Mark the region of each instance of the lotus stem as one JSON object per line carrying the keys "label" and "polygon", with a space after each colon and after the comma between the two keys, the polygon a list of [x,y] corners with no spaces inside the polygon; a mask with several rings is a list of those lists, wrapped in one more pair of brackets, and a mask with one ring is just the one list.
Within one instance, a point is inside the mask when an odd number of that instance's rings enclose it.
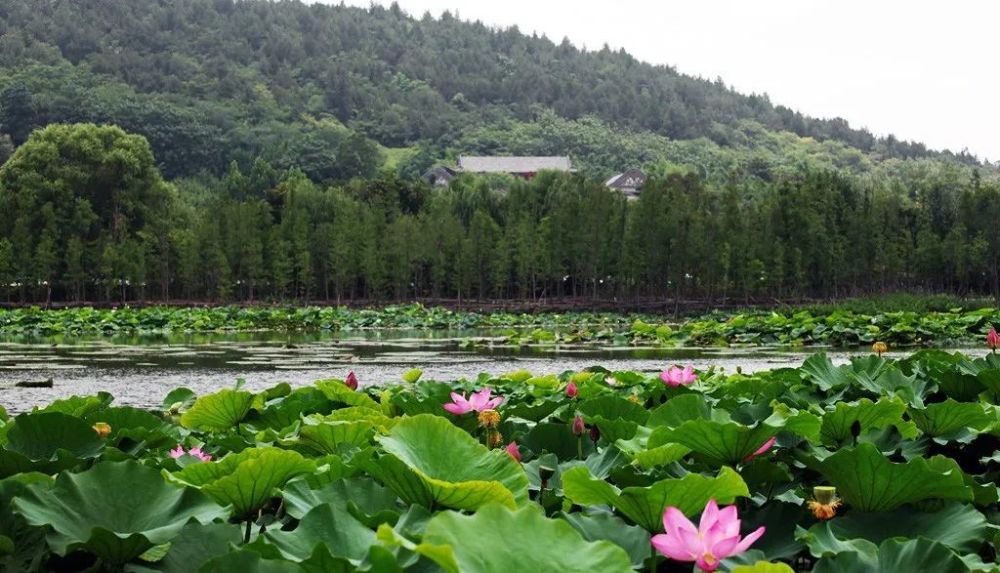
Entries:
{"label": "lotus stem", "polygon": [[252,524],[254,520],[247,518],[246,525],[244,537],[244,544],[248,544],[250,541]]}
{"label": "lotus stem", "polygon": [[583,460],[584,460],[583,450],[582,443],[583,443],[582,436],[578,436],[577,445],[578,455],[578,459]]}
{"label": "lotus stem", "polygon": [[657,563],[658,555],[655,547],[651,547],[651,559],[649,569],[649,573],[656,573],[657,567]]}

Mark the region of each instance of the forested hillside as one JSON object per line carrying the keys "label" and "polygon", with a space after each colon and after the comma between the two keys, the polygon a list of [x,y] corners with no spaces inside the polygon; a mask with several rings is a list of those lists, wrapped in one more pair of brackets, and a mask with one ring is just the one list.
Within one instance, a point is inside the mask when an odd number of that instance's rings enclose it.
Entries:
{"label": "forested hillside", "polygon": [[[211,0],[88,2],[10,0],[0,4],[0,241],[0,301],[238,300],[589,297],[628,301],[644,298],[744,301],[849,296],[900,289],[1000,295],[1000,190],[994,165],[851,129],[845,122],[813,120],[767,101],[606,50],[594,52],[452,18],[412,18],[394,8],[357,9],[286,2]],[[582,171],[575,175],[543,174],[532,181],[461,176],[448,189],[431,189],[417,178],[424,169],[461,153],[569,154]],[[640,165],[652,176],[638,201],[628,202],[599,183],[611,173]]]}
{"label": "forested hillside", "polygon": [[[943,157],[972,165],[972,156],[932,153],[920,144],[877,138],[840,120],[816,120],[772,103],[764,96],[738,94],[723,84],[681,75],[670,68],[645,64],[620,51],[584,52],[568,44],[445,17],[415,19],[395,7],[363,9],[292,2],[209,0],[94,2],[7,0],[0,5],[0,81],[4,85],[2,127],[17,146],[33,128],[51,123],[108,122],[147,137],[166,178],[225,172],[233,159],[246,168],[259,156],[278,168],[301,167],[312,179],[325,182],[371,175],[385,160],[412,176],[434,161],[460,153],[568,154],[597,179],[629,166],[670,162],[728,176],[733,170],[767,178],[807,163],[865,172],[889,159]],[[352,136],[357,133],[385,147],[381,151]]]}

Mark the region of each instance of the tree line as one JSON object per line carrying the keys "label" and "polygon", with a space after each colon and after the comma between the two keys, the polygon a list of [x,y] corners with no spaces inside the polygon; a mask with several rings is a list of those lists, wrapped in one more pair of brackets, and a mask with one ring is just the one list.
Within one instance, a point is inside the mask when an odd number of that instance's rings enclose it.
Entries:
{"label": "tree line", "polygon": [[875,292],[914,290],[1000,295],[1000,188],[968,169],[942,167],[902,186],[898,179],[874,180],[848,176],[829,170],[808,171],[765,184],[737,179],[716,186],[694,172],[655,173],[634,202],[581,175],[544,172],[531,180],[461,176],[443,190],[387,172],[337,185],[319,185],[298,169],[278,170],[260,157],[246,168],[234,163],[225,175],[163,180],[147,139],[108,125],[52,125],[33,133],[0,170],[0,298],[18,302],[73,301],[365,301],[439,298],[466,300],[583,297],[626,302],[640,298],[707,301],[846,297]]}

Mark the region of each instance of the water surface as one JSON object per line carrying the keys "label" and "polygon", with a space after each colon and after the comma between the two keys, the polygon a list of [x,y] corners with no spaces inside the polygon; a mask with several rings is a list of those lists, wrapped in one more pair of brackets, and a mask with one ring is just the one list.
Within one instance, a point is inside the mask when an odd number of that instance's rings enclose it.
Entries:
{"label": "water surface", "polygon": [[[658,372],[670,364],[692,364],[699,368],[713,367],[747,372],[800,365],[810,354],[825,349],[744,348],[676,349],[583,345],[513,348],[499,345],[496,331],[437,331],[369,330],[333,333],[258,333],[95,337],[0,337],[0,404],[12,412],[23,411],[62,397],[108,391],[116,397],[115,404],[156,408],[169,390],[183,385],[200,394],[233,385],[237,379],[244,379],[249,390],[258,390],[282,381],[304,386],[318,379],[343,376],[354,370],[363,384],[377,384],[398,381],[401,374],[412,368],[421,368],[425,378],[444,380],[474,378],[481,373],[500,374],[524,368],[538,374],[557,373],[599,365],[612,370]],[[845,351],[826,350],[836,364],[868,350]],[[48,380],[53,379],[53,388],[16,388],[15,382]],[[487,344],[476,349],[462,343],[473,337]],[[972,354],[984,354],[982,349],[963,350]]]}

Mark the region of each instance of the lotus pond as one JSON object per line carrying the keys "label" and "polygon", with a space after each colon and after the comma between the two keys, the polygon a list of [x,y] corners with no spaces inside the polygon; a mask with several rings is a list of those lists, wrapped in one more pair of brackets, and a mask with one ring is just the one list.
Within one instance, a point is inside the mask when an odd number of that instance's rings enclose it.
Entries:
{"label": "lotus pond", "polygon": [[0,414],[0,569],[35,571],[564,571],[905,572],[1000,571],[997,563],[1000,357],[923,350],[898,359],[863,354],[839,365],[822,353],[809,356],[799,366],[742,373],[674,368],[652,373],[597,368],[559,373],[519,371],[458,381],[436,381],[426,372],[407,370],[395,384],[364,388],[355,377],[322,380],[296,388],[283,383],[256,391],[237,386],[200,394],[184,387],[171,390],[155,408],[122,406],[106,393],[66,398],[15,416]]}

